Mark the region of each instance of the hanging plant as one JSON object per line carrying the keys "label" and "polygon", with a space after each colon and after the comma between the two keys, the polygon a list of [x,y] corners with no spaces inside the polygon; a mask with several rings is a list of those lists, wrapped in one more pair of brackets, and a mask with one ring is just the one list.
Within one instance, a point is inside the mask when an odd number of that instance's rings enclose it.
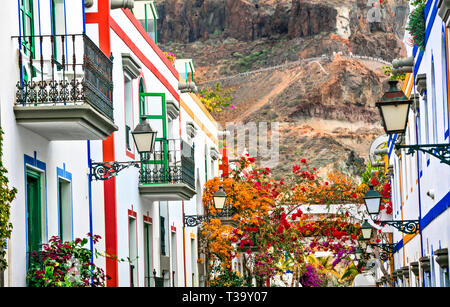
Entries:
{"label": "hanging plant", "polygon": [[410,13],[408,25],[406,29],[410,34],[414,43],[422,50],[426,49],[425,48],[425,33],[426,27],[424,14],[425,4],[423,3],[417,3],[417,7]]}

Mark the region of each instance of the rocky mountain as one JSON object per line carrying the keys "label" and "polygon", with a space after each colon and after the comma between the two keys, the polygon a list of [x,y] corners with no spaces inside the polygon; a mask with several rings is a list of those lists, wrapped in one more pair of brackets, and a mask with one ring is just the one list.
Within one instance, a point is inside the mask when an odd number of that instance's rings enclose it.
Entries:
{"label": "rocky mountain", "polygon": [[374,23],[371,14],[373,0],[155,0],[160,18],[158,22],[158,37],[161,48],[176,54],[178,58],[193,58],[196,66],[195,82],[201,88],[214,86],[215,82],[221,82],[222,87],[232,89],[234,108],[212,115],[224,126],[230,122],[278,122],[280,126],[280,163],[274,168],[276,176],[280,177],[303,158],[307,158],[313,167],[321,168],[324,172],[332,166],[357,176],[368,155],[368,149],[372,140],[383,133],[378,112],[374,107],[376,100],[383,95],[385,77],[382,67],[395,58],[406,56],[402,41],[406,19],[409,11],[408,2],[401,0],[384,0],[379,10],[381,16]]}

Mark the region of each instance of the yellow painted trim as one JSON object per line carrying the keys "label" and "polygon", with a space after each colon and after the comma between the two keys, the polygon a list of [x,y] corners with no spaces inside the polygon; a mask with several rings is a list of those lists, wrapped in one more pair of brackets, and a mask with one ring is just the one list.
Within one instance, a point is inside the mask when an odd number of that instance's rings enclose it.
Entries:
{"label": "yellow painted trim", "polygon": [[191,119],[195,121],[199,127],[203,130],[212,141],[218,146],[218,139],[215,137],[213,135],[205,126],[198,117],[196,117],[194,113],[182,99],[180,99],[180,103],[182,108],[186,111],[191,118]]}
{"label": "yellow painted trim", "polygon": [[190,238],[195,239],[195,234],[194,233],[190,233]]}
{"label": "yellow painted trim", "polygon": [[412,74],[411,73],[407,73],[405,79],[403,83],[403,87],[402,90],[405,94],[406,90],[406,89],[409,83],[410,83],[410,79]]}
{"label": "yellow painted trim", "polygon": [[405,245],[417,235],[418,234],[405,234],[403,237],[403,245]]}

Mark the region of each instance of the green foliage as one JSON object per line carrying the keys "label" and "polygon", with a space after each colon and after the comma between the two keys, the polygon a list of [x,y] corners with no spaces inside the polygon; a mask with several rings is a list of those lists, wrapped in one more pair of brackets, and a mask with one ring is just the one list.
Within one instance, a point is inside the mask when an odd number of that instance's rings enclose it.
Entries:
{"label": "green foliage", "polygon": [[382,66],[384,74],[391,77],[389,78],[392,80],[405,80],[406,78],[406,73],[402,73],[394,74],[393,76],[392,71],[392,67],[390,66]]}
{"label": "green foliage", "polygon": [[255,64],[261,65],[264,64],[270,49],[265,48],[267,49],[265,49],[261,51],[255,51],[250,54],[246,56],[245,56],[238,52],[234,52],[233,56],[239,59],[237,63],[239,72],[245,72],[247,71]]}
{"label": "green foliage", "polygon": [[[48,244],[42,244],[42,250],[32,252],[30,258],[31,261],[27,277],[30,287],[103,287],[107,277],[103,270],[90,261],[93,256],[92,252],[89,248],[83,247],[90,241],[86,238],[82,239],[78,238],[70,242],[63,242],[59,237],[55,236],[50,239]],[[95,244],[100,237],[95,235],[92,237]]]}
{"label": "green foliage", "polygon": [[234,271],[231,271],[227,269],[224,269],[219,266],[213,268],[213,273],[215,273],[215,277],[210,283],[210,287],[252,287],[251,280],[240,275]]}
{"label": "green foliage", "polygon": [[13,227],[10,221],[10,210],[11,202],[15,199],[17,191],[16,188],[9,188],[8,183],[8,178],[6,177],[7,171],[3,165],[2,158],[3,132],[0,127],[0,271],[6,270],[7,264],[5,259],[7,239],[10,238],[11,233]]}
{"label": "green foliage", "polygon": [[409,17],[409,21],[406,29],[410,34],[412,38],[412,42],[418,46],[421,50],[425,50],[425,33],[426,27],[424,13],[425,5],[425,1],[415,1],[410,3],[418,5],[411,13]]}
{"label": "green foliage", "polygon": [[232,98],[231,93],[231,89],[227,90],[222,89],[219,81],[214,89],[209,88],[200,90],[199,95],[200,99],[207,109],[211,112],[218,112],[216,113],[222,112],[226,108],[234,108],[231,102]]}

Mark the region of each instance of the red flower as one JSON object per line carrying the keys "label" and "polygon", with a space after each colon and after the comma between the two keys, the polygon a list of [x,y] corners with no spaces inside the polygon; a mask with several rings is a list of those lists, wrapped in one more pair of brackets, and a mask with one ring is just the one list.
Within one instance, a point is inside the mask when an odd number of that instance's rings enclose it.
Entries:
{"label": "red flower", "polygon": [[306,159],[301,159],[300,163],[301,162],[302,163],[306,163],[307,162]]}
{"label": "red flower", "polygon": [[352,195],[352,197],[356,199],[357,198],[357,194],[354,192]]}

